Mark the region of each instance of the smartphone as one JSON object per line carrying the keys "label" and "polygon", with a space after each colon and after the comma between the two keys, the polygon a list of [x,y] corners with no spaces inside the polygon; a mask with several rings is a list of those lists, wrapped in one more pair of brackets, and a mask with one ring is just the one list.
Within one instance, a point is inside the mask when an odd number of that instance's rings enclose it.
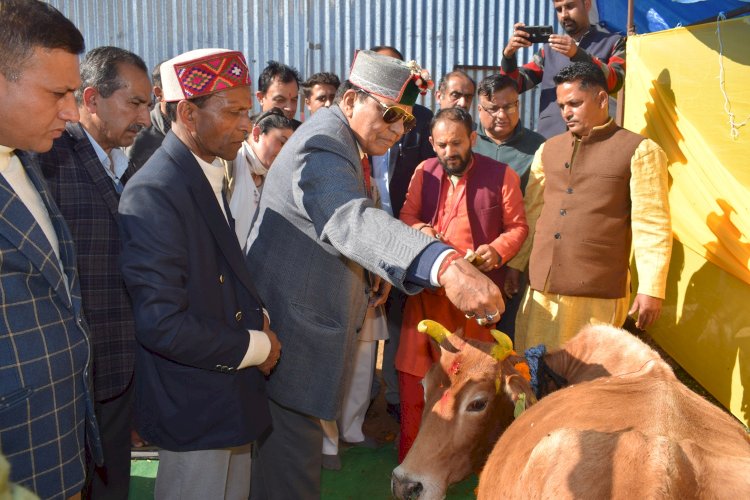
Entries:
{"label": "smartphone", "polygon": [[553,32],[553,26],[522,26],[517,29],[527,32],[529,35],[528,40],[532,43],[546,43],[549,41],[549,37]]}

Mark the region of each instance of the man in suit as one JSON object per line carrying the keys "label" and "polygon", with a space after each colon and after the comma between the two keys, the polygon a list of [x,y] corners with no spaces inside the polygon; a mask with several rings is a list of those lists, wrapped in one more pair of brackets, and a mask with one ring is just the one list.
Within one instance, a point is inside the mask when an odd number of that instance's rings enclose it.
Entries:
{"label": "man in suit", "polygon": [[[411,179],[416,167],[423,161],[436,155],[429,141],[430,132],[429,126],[434,114],[427,108],[415,103],[412,108],[412,113],[416,119],[416,126],[405,134],[383,155],[371,157],[373,177],[378,188],[382,208],[398,220]],[[392,288],[385,305],[388,329],[388,338],[384,344],[381,374],[385,385],[386,412],[400,423],[401,413],[398,375],[395,366],[395,358],[398,350],[406,295],[396,288]],[[371,51],[404,61],[403,55],[395,47],[382,45],[373,47]],[[376,378],[373,389],[373,398],[379,388]]]}
{"label": "man in suit", "polygon": [[81,307],[81,299],[72,238],[63,218],[48,192],[38,166],[31,161],[28,152],[48,152],[54,140],[62,134],[68,121],[76,122],[79,117],[73,94],[80,84],[78,56],[84,49],[83,37],[76,27],[57,10],[45,3],[34,0],[0,0],[0,107],[0,289],[3,293],[0,314],[0,448],[11,464],[10,481],[22,484],[44,498],[79,498],[85,476],[85,438],[89,439],[93,456],[100,460],[100,450],[96,446],[98,437],[89,387],[90,365],[89,338]]}
{"label": "man in suit", "polygon": [[151,125],[141,130],[136,137],[132,144],[124,149],[125,153],[137,169],[144,165],[146,162],[161,144],[167,132],[170,130],[171,124],[166,115],[166,102],[164,102],[163,97],[160,68],[163,61],[153,68],[151,76],[152,80],[152,91],[154,95],[154,104],[153,108],[150,112],[150,117]]}
{"label": "man in suit", "polygon": [[94,498],[127,499],[130,473],[130,437],[135,334],[132,306],[119,269],[120,242],[117,210],[120,192],[135,169],[120,148],[131,144],[139,131],[149,125],[150,83],[145,63],[137,55],[117,47],[99,47],[88,52],[81,64],[82,84],[75,94],[80,116],[80,123],[69,123],[61,138],[56,139],[51,150],[39,156],[39,163],[52,195],[71,230],[76,249],[84,311],[90,328],[92,341],[95,408],[101,432],[105,464],[91,475],[89,497]]}
{"label": "man in suit", "polygon": [[250,235],[247,259],[265,306],[269,308],[273,325],[284,345],[284,356],[268,382],[273,429],[259,440],[257,457],[253,462],[252,498],[319,498],[322,436],[319,418],[333,420],[339,415],[344,385],[352,370],[353,349],[369,304],[381,304],[393,283],[407,293],[415,293],[426,287],[443,286],[449,299],[465,314],[495,318],[504,308],[498,287],[450,247],[407,226],[376,207],[368,195],[371,191],[368,155],[383,155],[415,121],[411,111],[418,94],[431,88],[430,76],[414,62],[407,63],[367,51],[357,52],[347,81],[340,87],[334,107],[319,110],[296,131],[277,158],[266,181],[258,219]]}
{"label": "man in suit", "polygon": [[264,380],[280,356],[280,345],[273,334],[242,255],[224,193],[224,169],[220,160],[233,160],[252,126],[248,114],[252,101],[248,69],[242,53],[220,49],[204,49],[185,53],[162,64],[163,91],[172,127],[161,146],[124,188],[119,207],[122,248],[121,269],[134,306],[138,345],[136,351],[136,423],[140,436],[161,448],[154,496],[159,499],[248,498],[251,444],[270,424]]}

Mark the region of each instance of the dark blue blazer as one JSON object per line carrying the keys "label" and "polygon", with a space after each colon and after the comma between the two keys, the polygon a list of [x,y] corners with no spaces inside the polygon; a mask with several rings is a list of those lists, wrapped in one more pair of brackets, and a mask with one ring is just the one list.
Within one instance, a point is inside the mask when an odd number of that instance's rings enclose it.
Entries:
{"label": "dark blue blazer", "polygon": [[[10,480],[26,486],[43,498],[66,498],[81,490],[85,475],[85,440],[88,436],[96,460],[101,461],[101,452],[89,389],[90,349],[87,327],[81,313],[81,301],[73,241],[63,218],[49,194],[38,167],[22,152],[18,152],[29,179],[39,193],[46,207],[58,239],[62,271],[52,247],[38,223],[4,177],[0,175],[0,292],[2,299],[0,310],[0,449],[11,464]],[[65,277],[69,283],[70,297],[66,289]]]}
{"label": "dark blue blazer", "polygon": [[264,378],[256,367],[236,370],[250,345],[247,329],[262,329],[262,309],[235,234],[226,221],[209,183],[194,156],[173,132],[169,132],[162,145],[142,168],[131,178],[122,194],[119,207],[122,238],[121,269],[134,305],[138,346],[136,352],[136,425],[142,436],[155,444],[172,451],[224,448],[246,444],[255,439],[270,425]]}
{"label": "dark blue blazer", "polygon": [[[95,400],[102,401],[121,395],[131,382],[133,375],[136,342],[132,305],[119,269],[119,257],[121,246],[118,224],[118,210],[119,196],[110,177],[106,173],[88,137],[80,124],[69,124],[62,136],[55,140],[51,150],[39,156],[39,163],[52,194],[71,231],[76,250],[84,312],[90,329],[94,359],[93,366]],[[124,184],[136,171],[132,163],[121,179]]]}

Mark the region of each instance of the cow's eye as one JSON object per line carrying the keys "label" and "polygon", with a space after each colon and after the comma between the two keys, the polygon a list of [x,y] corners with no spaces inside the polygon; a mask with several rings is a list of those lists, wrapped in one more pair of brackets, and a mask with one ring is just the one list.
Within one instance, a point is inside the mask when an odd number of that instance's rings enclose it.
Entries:
{"label": "cow's eye", "polygon": [[469,403],[467,407],[466,406],[466,411],[471,412],[479,412],[483,411],[487,407],[488,401],[485,399],[478,399]]}

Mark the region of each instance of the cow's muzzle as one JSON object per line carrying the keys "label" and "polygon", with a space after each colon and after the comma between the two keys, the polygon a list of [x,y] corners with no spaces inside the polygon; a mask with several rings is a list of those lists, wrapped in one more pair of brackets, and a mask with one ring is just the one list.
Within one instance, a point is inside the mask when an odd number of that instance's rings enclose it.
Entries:
{"label": "cow's muzzle", "polygon": [[422,483],[418,481],[412,481],[407,477],[403,477],[394,471],[392,475],[391,490],[394,497],[400,500],[419,500],[424,490]]}

